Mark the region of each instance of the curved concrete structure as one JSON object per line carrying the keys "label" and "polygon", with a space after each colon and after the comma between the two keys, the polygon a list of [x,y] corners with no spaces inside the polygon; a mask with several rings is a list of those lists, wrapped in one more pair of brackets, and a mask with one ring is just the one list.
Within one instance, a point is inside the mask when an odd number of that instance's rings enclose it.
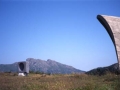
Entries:
{"label": "curved concrete structure", "polygon": [[120,71],[120,17],[109,16],[103,15],[97,15],[97,18],[104,27],[108,33],[115,47],[117,57],[119,68]]}
{"label": "curved concrete structure", "polygon": [[29,63],[26,61],[22,61],[24,62],[18,62],[18,72],[19,74],[17,75],[21,74],[25,74],[22,76],[26,76],[29,72]]}

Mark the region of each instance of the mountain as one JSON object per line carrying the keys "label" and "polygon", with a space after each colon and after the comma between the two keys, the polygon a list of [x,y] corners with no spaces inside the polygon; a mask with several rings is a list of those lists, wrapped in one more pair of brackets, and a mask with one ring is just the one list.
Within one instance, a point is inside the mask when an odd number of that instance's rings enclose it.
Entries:
{"label": "mountain", "polygon": [[[53,74],[57,73],[55,74],[59,73],[60,74],[64,74],[79,73],[85,73],[85,71],[79,70],[74,68],[74,67],[63,64],[60,63],[53,60],[49,59],[47,61],[39,59],[29,58],[27,58],[26,61],[29,62],[29,67],[30,71],[35,72],[51,73]],[[0,72],[17,72],[17,63],[12,63],[14,64],[0,64]]]}
{"label": "mountain", "polygon": [[84,73],[84,71],[79,70],[72,67],[73,66],[67,66],[69,65],[62,64],[53,60],[48,59],[47,61],[39,59],[38,59],[29,58],[25,60],[29,62],[30,70],[33,71],[38,71],[46,73],[59,73],[63,74],[78,73]]}
{"label": "mountain", "polygon": [[118,63],[116,63],[109,66],[105,67],[99,67],[86,72],[86,74],[93,75],[104,75],[109,72],[112,73],[119,74],[120,72],[118,70]]}
{"label": "mountain", "polygon": [[14,64],[0,64],[0,72],[17,72],[17,63],[12,63]]}

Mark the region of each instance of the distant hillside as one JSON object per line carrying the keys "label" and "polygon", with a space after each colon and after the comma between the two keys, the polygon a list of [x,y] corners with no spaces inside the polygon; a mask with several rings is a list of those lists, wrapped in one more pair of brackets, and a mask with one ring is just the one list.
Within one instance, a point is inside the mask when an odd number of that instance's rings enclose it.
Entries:
{"label": "distant hillside", "polygon": [[14,64],[0,64],[0,72],[17,72],[17,63],[12,63]]}
{"label": "distant hillside", "polygon": [[76,69],[71,66],[70,66],[63,64],[60,63],[53,60],[48,59],[47,61],[39,59],[38,59],[29,58],[25,60],[28,61],[30,66],[30,70],[33,71],[40,71],[46,73],[59,73],[63,74],[78,73],[83,73],[84,71]]}
{"label": "distant hillside", "polygon": [[99,67],[91,70],[87,72],[86,73],[86,74],[95,75],[104,75],[108,72],[118,74],[119,73],[118,70],[118,63],[116,63],[109,66],[105,67]]}
{"label": "distant hillside", "polygon": [[[51,74],[58,73],[63,74],[78,73],[85,73],[85,71],[79,70],[74,68],[74,67],[63,64],[60,63],[53,60],[48,59],[47,61],[39,59],[29,58],[28,58],[25,60],[29,62],[29,65],[30,71],[35,72],[37,71],[47,73],[53,73]],[[17,63],[12,63],[14,64],[0,64],[0,72],[17,72]]]}

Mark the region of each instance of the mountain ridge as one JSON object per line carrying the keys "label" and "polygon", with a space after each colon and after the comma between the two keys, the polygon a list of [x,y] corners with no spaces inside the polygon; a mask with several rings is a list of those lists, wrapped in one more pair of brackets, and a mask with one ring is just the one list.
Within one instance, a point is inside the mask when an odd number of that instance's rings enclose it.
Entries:
{"label": "mountain ridge", "polygon": [[89,71],[85,72],[86,74],[93,75],[101,75],[99,76],[104,75],[108,73],[120,74],[120,72],[118,68],[118,63],[117,63],[104,67],[98,67]]}
{"label": "mountain ridge", "polygon": [[[35,71],[39,71],[47,73],[60,73],[64,74],[77,73],[83,73],[84,71],[76,69],[74,67],[63,64],[60,63],[54,60],[48,59],[47,61],[39,59],[29,58],[27,58],[26,60],[27,62],[28,60],[30,67],[31,65],[30,70]],[[37,68],[34,68],[35,67]]]}
{"label": "mountain ridge", "polygon": [[[52,73],[50,74],[64,74],[79,73],[85,73],[85,71],[80,70],[68,65],[63,64],[56,61],[55,60],[47,59],[47,61],[39,59],[29,58],[27,58],[26,61],[29,62],[29,67],[30,71],[35,72]],[[17,62],[16,62],[12,64],[0,64],[0,72],[17,72]]]}

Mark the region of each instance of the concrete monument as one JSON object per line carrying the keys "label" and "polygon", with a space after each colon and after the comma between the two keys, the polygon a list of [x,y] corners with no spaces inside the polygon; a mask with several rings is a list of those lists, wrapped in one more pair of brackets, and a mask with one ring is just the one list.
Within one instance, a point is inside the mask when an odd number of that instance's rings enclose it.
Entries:
{"label": "concrete monument", "polygon": [[29,63],[26,61],[22,61],[24,62],[18,62],[18,76],[27,76],[29,72]]}
{"label": "concrete monument", "polygon": [[108,33],[115,47],[116,55],[117,55],[118,65],[119,65],[118,68],[120,72],[120,17],[111,16],[103,15],[97,15],[97,18],[99,21],[104,27]]}

